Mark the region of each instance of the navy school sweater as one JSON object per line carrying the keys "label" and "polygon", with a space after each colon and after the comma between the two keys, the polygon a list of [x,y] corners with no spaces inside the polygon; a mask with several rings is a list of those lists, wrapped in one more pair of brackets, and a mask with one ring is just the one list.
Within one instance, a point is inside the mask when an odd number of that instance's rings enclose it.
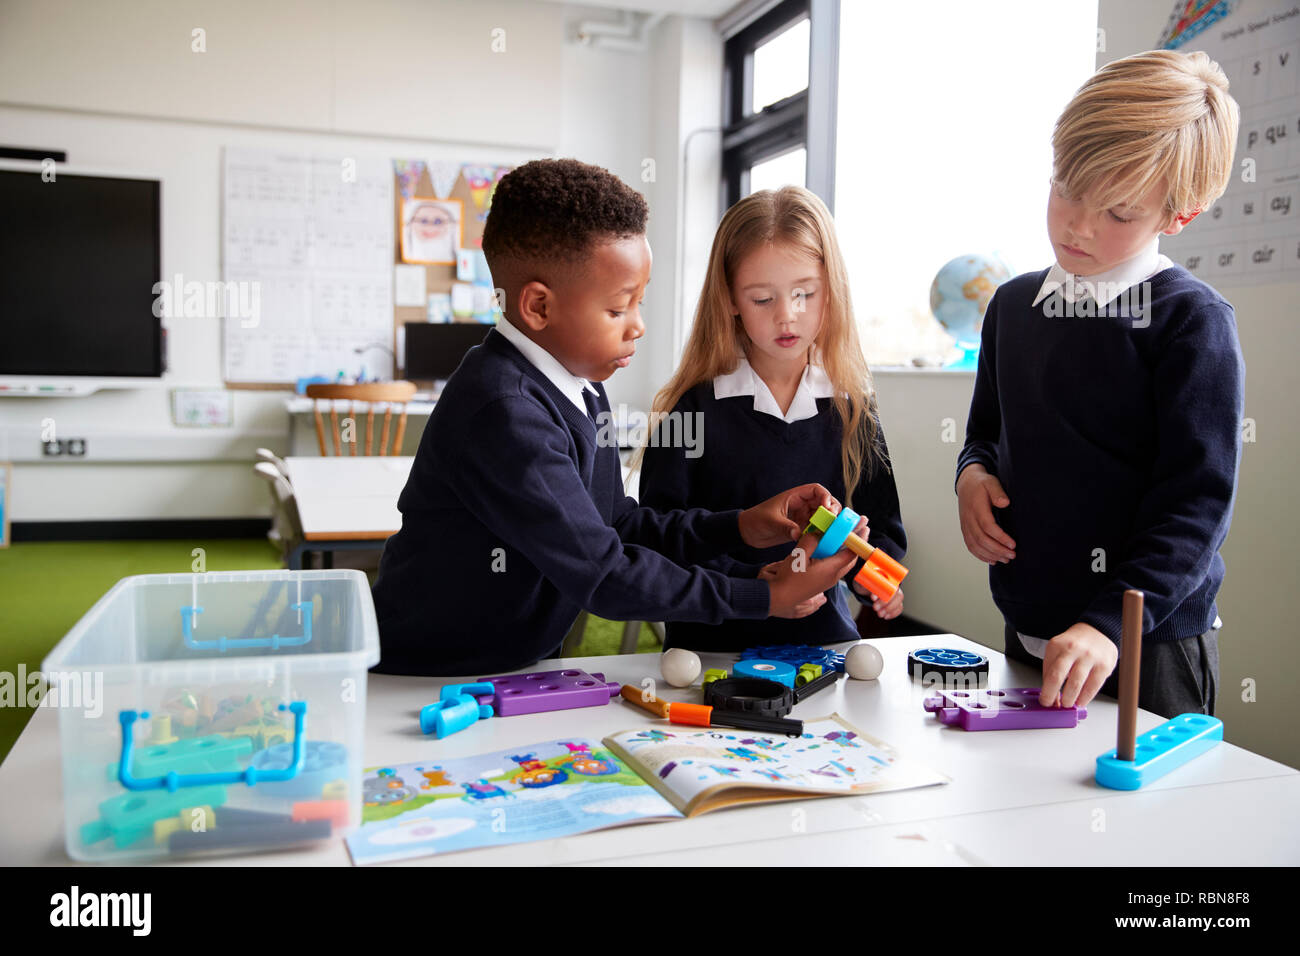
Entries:
{"label": "navy school sweater", "polygon": [[[640,479],[640,503],[658,509],[693,507],[720,510],[772,497],[788,488],[819,481],[834,497],[869,519],[869,542],[899,560],[905,556],[906,542],[895,483],[882,430],[877,436],[884,463],[877,462],[870,477],[865,470],[850,500],[846,497],[840,458],[842,426],[830,398],[817,399],[818,416],[790,423],[754,409],[752,395],[715,399],[712,381],[690,388],[673,410],[680,415],[702,414],[703,429],[697,457],[687,457],[687,448],[647,446]],[[666,645],[705,651],[734,651],[757,645],[790,644],[826,644],[859,639],[842,587],[826,590],[827,602],[809,617],[705,624],[669,618]],[[793,542],[765,549],[742,548],[708,562],[708,566],[732,575],[754,578],[765,564],[785,558],[794,546]],[[664,422],[659,434],[671,433]],[[847,579],[861,566],[858,561]]]}
{"label": "navy school sweater", "polygon": [[[697,509],[659,514],[624,496],[617,448],[597,441],[596,424],[494,329],[481,346],[471,349],[447,384],[422,435],[411,473],[398,502],[403,527],[386,543],[373,592],[381,639],[381,661],[376,670],[383,673],[478,676],[519,668],[554,654],[582,608],[607,619],[661,620],[669,616],[716,623],[730,617],[761,619],[769,613],[770,589],[766,581],[741,580],[691,565],[742,545],[736,509],[716,514]],[[598,384],[600,408],[609,411],[603,389]]]}
{"label": "navy school sweater", "polygon": [[999,287],[987,309],[966,438],[956,471],[978,462],[999,479],[1012,503],[993,513],[1016,544],[1016,558],[990,568],[992,597],[1009,624],[1021,633],[1047,640],[1082,620],[1119,642],[1123,590],[1143,590],[1146,640],[1177,640],[1205,632],[1217,617],[1215,598],[1225,574],[1219,551],[1229,529],[1240,456],[1245,374],[1232,307],[1214,289],[1176,265],[1148,279],[1149,297],[1137,287],[1100,311],[1090,299],[1073,316],[1059,292],[1032,306],[1047,271],[1017,276]]}

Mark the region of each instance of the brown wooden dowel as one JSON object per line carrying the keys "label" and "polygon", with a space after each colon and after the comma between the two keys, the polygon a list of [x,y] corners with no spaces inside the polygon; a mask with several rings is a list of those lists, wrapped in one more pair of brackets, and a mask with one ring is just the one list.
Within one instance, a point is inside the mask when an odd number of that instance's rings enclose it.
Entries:
{"label": "brown wooden dowel", "polygon": [[1133,761],[1135,757],[1137,716],[1142,639],[1144,596],[1140,590],[1126,590],[1123,596],[1122,615],[1122,635],[1119,666],[1119,714],[1116,751],[1119,760]]}

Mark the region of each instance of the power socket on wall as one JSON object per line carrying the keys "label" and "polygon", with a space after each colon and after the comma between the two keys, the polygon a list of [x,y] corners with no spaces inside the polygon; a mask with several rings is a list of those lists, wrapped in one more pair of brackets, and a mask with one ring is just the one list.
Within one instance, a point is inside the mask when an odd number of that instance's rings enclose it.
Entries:
{"label": "power socket on wall", "polygon": [[85,457],[87,449],[87,441],[83,438],[71,438],[45,442],[42,446],[42,453],[44,457],[57,457],[61,456],[76,457]]}

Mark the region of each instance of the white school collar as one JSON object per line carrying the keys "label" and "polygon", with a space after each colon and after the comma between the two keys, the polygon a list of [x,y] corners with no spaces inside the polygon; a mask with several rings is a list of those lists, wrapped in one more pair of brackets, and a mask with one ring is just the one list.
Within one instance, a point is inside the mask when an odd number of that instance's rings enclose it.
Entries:
{"label": "white school collar", "polygon": [[1173,265],[1170,259],[1159,252],[1157,240],[1153,240],[1150,246],[1135,256],[1100,274],[1086,277],[1074,276],[1054,261],[1032,305],[1036,306],[1051,294],[1060,291],[1065,300],[1072,303],[1089,298],[1104,308],[1130,288]]}
{"label": "white school collar", "polygon": [[582,394],[585,388],[595,394],[599,394],[589,381],[572,374],[552,354],[526,336],[506,319],[502,319],[496,324],[497,331],[513,345],[584,414],[589,414]]}
{"label": "white school collar", "polygon": [[735,371],[714,377],[713,384],[715,399],[752,396],[754,410],[771,415],[789,423],[815,417],[818,413],[816,402],[818,398],[828,398],[834,395],[833,386],[822,367],[810,361],[804,371],[788,411],[783,413],[765,382],[753,370],[747,359],[741,356]]}

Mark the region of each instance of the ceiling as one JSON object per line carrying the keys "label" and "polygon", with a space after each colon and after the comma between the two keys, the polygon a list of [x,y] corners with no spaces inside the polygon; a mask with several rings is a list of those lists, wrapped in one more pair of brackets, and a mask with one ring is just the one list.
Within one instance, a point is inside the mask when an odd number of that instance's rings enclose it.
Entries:
{"label": "ceiling", "polygon": [[[671,15],[675,14],[707,19],[716,19],[740,4],[741,0],[583,0],[578,6],[634,11],[646,13]],[[564,0],[546,0],[546,2],[574,5]]]}

